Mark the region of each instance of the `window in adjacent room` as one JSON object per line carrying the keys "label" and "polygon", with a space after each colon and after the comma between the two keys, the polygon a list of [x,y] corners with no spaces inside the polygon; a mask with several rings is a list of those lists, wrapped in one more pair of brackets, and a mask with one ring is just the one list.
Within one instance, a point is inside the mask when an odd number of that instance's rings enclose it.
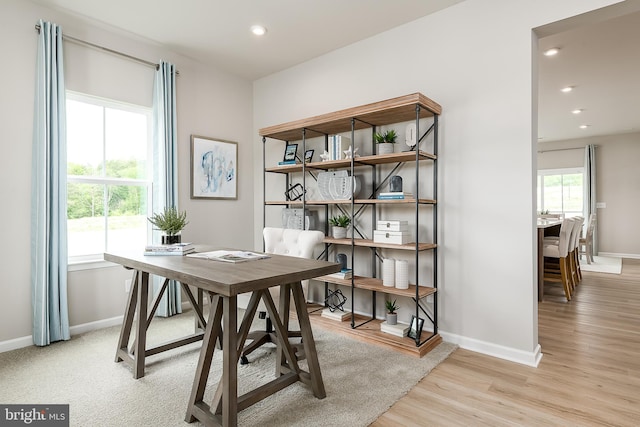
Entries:
{"label": "window in adjacent room", "polygon": [[152,174],[151,145],[151,108],[127,104],[115,101],[71,92],[67,92],[68,236],[68,254],[70,263],[102,260],[103,252],[134,247],[142,248],[148,241],[147,237],[151,230],[147,220],[151,213],[151,178]]}
{"label": "window in adjacent room", "polygon": [[583,214],[583,168],[572,168],[570,169],[542,170],[538,170],[538,212],[547,211],[550,213],[564,213],[566,217],[570,217]]}

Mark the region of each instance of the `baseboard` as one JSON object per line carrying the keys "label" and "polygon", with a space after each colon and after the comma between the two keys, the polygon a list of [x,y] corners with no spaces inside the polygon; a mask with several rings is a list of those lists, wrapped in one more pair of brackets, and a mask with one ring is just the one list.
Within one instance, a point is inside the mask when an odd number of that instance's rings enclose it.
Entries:
{"label": "baseboard", "polygon": [[596,254],[597,256],[610,257],[623,258],[636,259],[640,259],[640,254],[635,254],[617,253],[603,252],[599,252]]}
{"label": "baseboard", "polygon": [[[91,322],[70,327],[70,332],[71,336],[80,334],[109,327],[120,325],[122,324],[123,316],[118,316],[112,318]],[[10,340],[0,342],[0,353],[27,347],[33,345],[33,339],[31,335]]]}
{"label": "baseboard", "polygon": [[468,350],[517,363],[523,364],[528,366],[537,367],[542,357],[541,346],[538,344],[533,352],[528,352],[478,340],[449,333],[438,330],[444,341],[456,344],[460,347]]}

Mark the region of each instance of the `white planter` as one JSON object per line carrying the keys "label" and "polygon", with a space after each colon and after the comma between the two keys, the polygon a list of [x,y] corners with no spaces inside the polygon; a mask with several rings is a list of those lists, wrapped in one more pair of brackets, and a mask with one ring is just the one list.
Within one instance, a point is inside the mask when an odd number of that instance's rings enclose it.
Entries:
{"label": "white planter", "polygon": [[337,239],[341,239],[346,238],[347,231],[347,227],[342,227],[332,226],[332,233],[333,237]]}
{"label": "white planter", "polygon": [[394,152],[394,145],[396,144],[390,143],[378,143],[377,146],[377,154],[389,154]]}

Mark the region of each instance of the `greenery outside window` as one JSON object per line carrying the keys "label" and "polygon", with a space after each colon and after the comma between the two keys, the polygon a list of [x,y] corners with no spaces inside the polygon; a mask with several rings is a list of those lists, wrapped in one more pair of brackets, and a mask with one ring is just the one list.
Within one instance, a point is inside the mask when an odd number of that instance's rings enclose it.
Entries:
{"label": "greenery outside window", "polygon": [[68,248],[70,264],[91,261],[101,261],[105,251],[145,246],[151,231],[147,219],[151,214],[152,175],[151,144],[152,109],[148,107],[137,106],[67,91],[67,118]]}
{"label": "greenery outside window", "polygon": [[551,214],[564,214],[566,218],[583,214],[583,168],[572,168],[568,169],[538,170],[537,199],[538,212],[547,212]]}

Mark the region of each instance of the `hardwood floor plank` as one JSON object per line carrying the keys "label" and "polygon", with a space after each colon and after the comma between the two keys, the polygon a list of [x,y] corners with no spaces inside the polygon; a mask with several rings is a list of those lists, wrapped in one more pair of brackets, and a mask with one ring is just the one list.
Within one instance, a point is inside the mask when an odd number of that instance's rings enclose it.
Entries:
{"label": "hardwood floor plank", "polygon": [[537,369],[461,349],[457,350],[376,421],[371,427],[408,426],[459,426],[479,425],[506,426],[525,425],[640,426],[640,305],[640,260],[624,259],[621,275],[583,272],[583,280],[577,287],[572,301],[567,302],[561,287],[545,286],[545,300],[539,304],[539,340],[544,355]]}

